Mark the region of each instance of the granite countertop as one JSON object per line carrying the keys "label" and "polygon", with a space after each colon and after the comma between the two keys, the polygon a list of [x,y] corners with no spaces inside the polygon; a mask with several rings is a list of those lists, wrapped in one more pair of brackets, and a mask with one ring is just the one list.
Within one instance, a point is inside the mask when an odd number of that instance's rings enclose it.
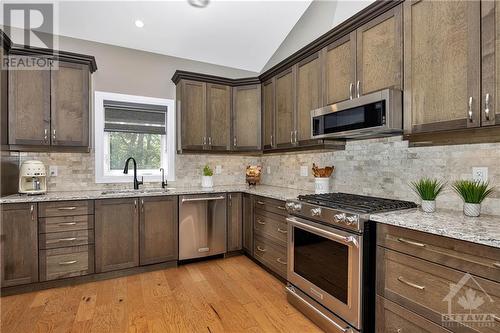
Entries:
{"label": "granite countertop", "polygon": [[487,215],[483,215],[474,218],[464,216],[462,211],[439,209],[434,213],[426,213],[418,209],[410,209],[370,215],[371,220],[382,223],[434,234],[471,242],[490,246],[500,248],[500,216]]}
{"label": "granite countertop", "polygon": [[246,185],[231,185],[227,186],[215,186],[210,189],[200,187],[176,188],[168,188],[167,190],[147,188],[136,190],[106,190],[84,191],[71,191],[49,192],[44,195],[29,196],[16,194],[0,198],[0,203],[6,204],[11,203],[41,202],[52,201],[83,200],[136,197],[171,195],[199,194],[218,193],[241,192],[268,197],[280,200],[294,199],[301,194],[309,194],[313,192],[305,190],[299,190],[274,186],[264,185],[258,185],[255,187],[250,187]]}

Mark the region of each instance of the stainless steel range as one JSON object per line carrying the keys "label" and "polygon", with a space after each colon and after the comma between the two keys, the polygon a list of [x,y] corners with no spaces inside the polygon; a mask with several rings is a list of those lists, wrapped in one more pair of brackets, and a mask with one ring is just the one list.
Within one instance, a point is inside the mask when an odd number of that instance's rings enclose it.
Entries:
{"label": "stainless steel range", "polygon": [[341,193],[322,194],[299,196],[297,200],[287,201],[286,206],[288,213],[288,249],[287,296],[289,301],[327,332],[374,332],[375,286],[375,224],[369,222],[370,214],[380,212],[417,207],[415,203],[411,202]]}

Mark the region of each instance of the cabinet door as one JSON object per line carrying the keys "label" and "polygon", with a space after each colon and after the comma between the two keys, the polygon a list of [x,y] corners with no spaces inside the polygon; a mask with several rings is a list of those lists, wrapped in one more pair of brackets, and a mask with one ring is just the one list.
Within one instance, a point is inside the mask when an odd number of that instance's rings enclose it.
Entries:
{"label": "cabinet door", "polygon": [[213,84],[207,84],[207,107],[208,127],[209,125],[207,143],[212,150],[229,150],[230,146],[230,140],[231,132],[230,134],[231,114],[231,89],[229,86]]}
{"label": "cabinet door", "polygon": [[245,251],[252,256],[253,254],[253,197],[247,193],[243,194],[243,199],[242,203],[243,207],[242,211],[243,217],[242,215],[243,223],[243,242],[242,246]]}
{"label": "cabinet door", "polygon": [[[8,99],[9,109],[9,144],[14,145],[30,145],[47,146],[51,143],[49,139],[50,123],[50,70],[10,70],[8,76],[9,81],[8,85],[9,95]],[[34,57],[20,56],[13,56],[19,61],[29,61]]]}
{"label": "cabinet door", "polygon": [[207,147],[206,120],[206,83],[186,80],[180,82],[181,86],[181,95],[180,106],[178,105],[180,111],[181,123],[182,148],[184,149],[201,150]]}
{"label": "cabinet door", "polygon": [[366,94],[388,88],[402,89],[402,22],[402,5],[399,5],[374,19],[357,29],[357,60],[356,95]]}
{"label": "cabinet door", "polygon": [[0,225],[1,281],[1,286],[5,287],[36,282],[38,281],[38,262],[37,213],[36,204],[12,204],[12,205],[2,205],[2,220]]}
{"label": "cabinet door", "polygon": [[264,149],[269,149],[274,147],[275,129],[274,130],[275,96],[275,80],[274,78],[262,84],[262,93],[263,99],[262,103],[263,111],[263,137]]}
{"label": "cabinet door", "polygon": [[178,259],[178,211],[177,196],[164,196],[162,197],[145,197],[140,199],[141,203],[140,222],[140,265],[152,264],[174,260]]}
{"label": "cabinet door", "polygon": [[405,86],[404,91],[405,133],[427,132],[475,127],[480,126],[480,90],[480,1],[441,1],[423,0],[418,2],[408,1],[404,2],[404,40],[405,54],[404,64]]}
{"label": "cabinet door", "polygon": [[97,273],[110,271],[138,266],[139,262],[139,226],[138,199],[134,198],[127,198],[125,199],[104,199],[95,201],[95,264]]}
{"label": "cabinet door", "polygon": [[321,105],[321,73],[319,53],[317,53],[299,63],[296,70],[296,94],[297,116],[297,124],[295,136],[295,141],[299,143],[308,143],[311,139],[311,115],[310,111],[319,108]]}
{"label": "cabinet door", "polygon": [[354,97],[355,70],[356,66],[356,33],[352,32],[351,34],[343,37],[334,42],[330,45],[323,49],[324,57],[324,104],[327,105],[350,99]]}
{"label": "cabinet door", "polygon": [[294,101],[295,97],[294,84],[294,73],[292,69],[290,69],[276,77],[276,145],[278,147],[286,147],[293,146],[294,140],[294,121],[295,105]]}
{"label": "cabinet door", "polygon": [[482,80],[481,105],[481,125],[484,126],[500,124],[500,22],[500,4],[496,1],[482,1],[481,5],[482,25],[481,29],[482,57]]}
{"label": "cabinet door", "polygon": [[242,193],[230,193],[228,196],[228,206],[227,213],[228,211],[227,238],[227,251],[237,251],[242,249]]}
{"label": "cabinet door", "polygon": [[51,72],[51,144],[54,146],[74,146],[87,147],[89,143],[89,69],[87,65],[58,62],[58,68]]}
{"label": "cabinet door", "polygon": [[233,150],[261,150],[261,96],[260,83],[259,85],[239,86],[233,88]]}

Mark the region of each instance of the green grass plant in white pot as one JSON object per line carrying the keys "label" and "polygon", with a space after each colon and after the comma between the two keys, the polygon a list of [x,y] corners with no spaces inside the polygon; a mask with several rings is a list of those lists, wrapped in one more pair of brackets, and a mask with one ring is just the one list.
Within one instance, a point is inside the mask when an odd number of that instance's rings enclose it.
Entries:
{"label": "green grass plant in white pot", "polygon": [[204,166],[203,170],[202,183],[202,187],[207,188],[212,188],[213,186],[213,171],[208,164]]}
{"label": "green grass plant in white pot", "polygon": [[464,215],[472,217],[476,217],[480,215],[481,208],[481,204],[484,199],[492,193],[494,187],[490,187],[488,181],[479,181],[463,180],[459,180],[453,183],[453,188],[462,198],[464,202],[463,209]]}
{"label": "green grass plant in white pot", "polygon": [[421,208],[423,212],[430,213],[435,212],[436,206],[436,198],[441,192],[444,188],[446,184],[445,182],[436,179],[426,178],[422,178],[417,181],[411,182],[410,186],[413,190],[421,199]]}

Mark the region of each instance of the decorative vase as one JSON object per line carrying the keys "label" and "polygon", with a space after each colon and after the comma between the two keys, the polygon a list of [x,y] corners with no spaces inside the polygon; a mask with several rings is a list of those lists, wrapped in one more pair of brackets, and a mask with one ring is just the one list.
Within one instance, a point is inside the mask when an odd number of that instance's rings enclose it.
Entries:
{"label": "decorative vase", "polygon": [[463,209],[464,216],[465,215],[471,217],[478,217],[480,214],[481,208],[481,204],[469,203],[464,202]]}
{"label": "decorative vase", "polygon": [[213,176],[202,176],[202,187],[205,188],[212,188],[213,186]]}
{"label": "decorative vase", "polygon": [[434,200],[422,200],[421,207],[422,211],[426,212],[427,213],[431,213],[435,212],[436,208],[436,201]]}
{"label": "decorative vase", "polygon": [[330,178],[328,177],[316,177],[315,180],[315,192],[316,194],[329,193],[330,191]]}

